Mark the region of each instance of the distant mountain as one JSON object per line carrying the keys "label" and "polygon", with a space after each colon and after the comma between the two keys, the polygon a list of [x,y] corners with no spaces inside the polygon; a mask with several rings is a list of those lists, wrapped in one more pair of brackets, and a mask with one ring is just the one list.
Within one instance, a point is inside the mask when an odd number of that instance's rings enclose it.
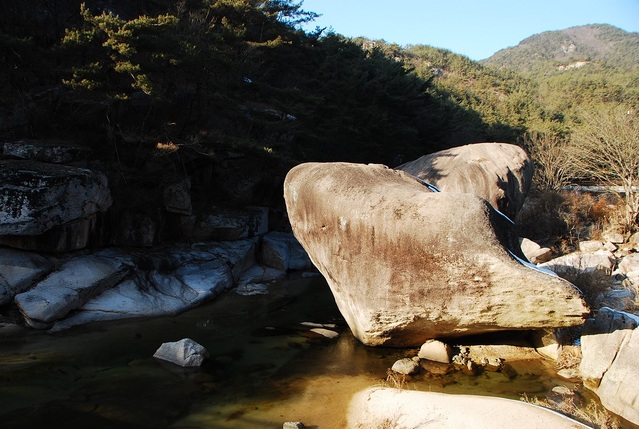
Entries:
{"label": "distant mountain", "polygon": [[639,67],[639,33],[629,32],[607,24],[594,24],[574,27],[556,31],[549,31],[534,35],[523,40],[516,46],[503,49],[481,62],[484,65],[500,68],[504,68],[521,72],[547,73],[560,72],[567,69],[594,66],[610,66],[617,68],[629,70]]}

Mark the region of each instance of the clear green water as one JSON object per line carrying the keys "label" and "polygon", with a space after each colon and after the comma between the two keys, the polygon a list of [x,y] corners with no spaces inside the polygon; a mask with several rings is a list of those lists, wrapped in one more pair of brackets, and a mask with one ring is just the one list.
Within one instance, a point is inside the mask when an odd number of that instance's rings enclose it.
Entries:
{"label": "clear green water", "polygon": [[[353,338],[340,316],[328,287],[322,278],[312,280],[292,279],[272,285],[268,295],[242,296],[230,291],[210,303],[174,317],[88,325],[53,334],[30,330],[0,333],[0,428],[239,428],[281,428],[284,421],[303,421],[308,428],[332,429],[343,428],[349,399],[356,392],[367,387],[386,383],[386,372],[398,358],[416,355],[417,350],[377,349],[366,347]],[[421,390],[492,395],[519,399],[523,393],[544,396],[555,384],[576,387],[555,377],[550,363],[536,360],[516,362],[519,375],[512,380],[496,372],[473,376],[457,372],[442,376],[423,376],[407,381],[406,387]],[[160,344],[188,337],[203,345],[212,356],[202,368],[186,369],[152,358]],[[310,336],[301,322],[338,323],[341,336],[335,341]]]}

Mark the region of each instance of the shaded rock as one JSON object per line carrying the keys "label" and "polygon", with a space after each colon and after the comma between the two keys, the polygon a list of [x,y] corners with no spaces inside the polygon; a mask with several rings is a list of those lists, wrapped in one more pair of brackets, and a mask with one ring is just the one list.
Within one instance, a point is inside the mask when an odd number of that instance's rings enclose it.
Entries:
{"label": "shaded rock", "polygon": [[4,156],[56,164],[66,164],[78,161],[86,158],[90,151],[87,147],[70,141],[50,139],[51,140],[24,140],[4,143]]}
{"label": "shaded rock", "polygon": [[163,191],[163,200],[165,209],[169,212],[187,215],[191,215],[192,211],[191,195],[190,194],[191,182],[189,177],[178,182],[167,185]]}
{"label": "shaded rock", "polygon": [[209,357],[208,351],[202,346],[196,342],[188,338],[186,338],[175,342],[163,343],[153,355],[155,358],[174,363],[183,367],[197,367],[202,365],[205,360]]}
{"label": "shaded rock", "polygon": [[619,289],[610,289],[599,295],[600,299],[600,306],[612,308],[621,311],[631,311],[635,309],[637,304],[637,287],[630,285],[630,287]]}
{"label": "shaded rock", "polygon": [[396,372],[400,374],[409,375],[413,374],[419,371],[420,366],[418,361],[408,358],[404,358],[396,361],[391,367],[392,371]]}
{"label": "shaded rock", "polygon": [[4,248],[0,248],[0,305],[4,305],[12,301],[15,295],[27,290],[33,286],[35,282],[43,277],[54,269],[54,261],[37,254],[13,249]]}
{"label": "shaded rock", "polygon": [[129,268],[128,264],[119,259],[106,256],[92,255],[74,257],[68,261],[58,270],[52,273],[28,291],[15,295],[16,304],[30,326],[38,328],[47,327],[51,323],[66,316],[72,310],[79,308],[92,298],[117,284],[127,275]]}
{"label": "shaded rock", "polygon": [[268,294],[268,283],[269,283],[286,276],[286,273],[277,269],[260,265],[255,265],[244,272],[236,284],[234,291],[239,294],[247,296],[251,295]]}
{"label": "shaded rock", "polygon": [[550,330],[542,330],[533,332],[531,336],[532,344],[540,354],[554,360],[558,359],[561,352],[561,346],[554,331]]}
{"label": "shaded rock", "polygon": [[207,241],[240,240],[265,234],[268,230],[268,209],[264,207],[231,208],[225,207],[212,207],[205,211],[198,212],[190,216],[182,216],[178,227],[180,240],[193,241]]}
{"label": "shaded rock", "polygon": [[420,348],[418,355],[420,359],[425,359],[437,362],[446,363],[450,363],[453,353],[452,347],[447,344],[437,340],[429,340],[423,344]]}
{"label": "shaded rock", "polygon": [[163,220],[160,215],[152,215],[145,213],[126,211],[120,213],[113,229],[112,244],[119,246],[152,247],[160,242],[160,237],[161,227]]}
{"label": "shaded rock", "polygon": [[637,387],[639,383],[639,374],[636,370],[639,366],[639,317],[604,307],[600,309],[596,317],[588,320],[584,325],[581,338],[582,358],[579,369],[585,386],[595,392],[599,397],[602,404],[605,408],[635,424],[639,424],[639,391]]}
{"label": "shaded rock", "polygon": [[404,171],[435,186],[443,192],[470,193],[477,195],[488,201],[492,206],[513,220],[522,206],[531,183],[533,172],[533,163],[524,150],[518,146],[504,143],[477,143],[444,150],[420,157],[416,160],[401,165],[395,168]]}
{"label": "shaded rock", "polygon": [[262,239],[260,254],[260,261],[264,264],[285,272],[291,270],[303,270],[314,269],[313,263],[304,249],[292,234],[281,232],[268,232]]}
{"label": "shaded rock", "polygon": [[111,205],[112,201],[106,178],[102,173],[85,169],[59,165],[17,160],[11,161],[0,161],[0,235],[35,235],[40,234],[56,226],[92,215],[105,210]]}
{"label": "shaded rock", "polygon": [[95,214],[88,217],[83,218],[53,227],[43,233],[36,235],[10,235],[0,236],[0,244],[19,249],[50,253],[61,253],[84,249],[100,243],[100,236],[98,215]]}
{"label": "shaded rock", "polygon": [[365,344],[410,347],[421,346],[427,339],[475,334],[501,330],[543,328],[580,325],[589,311],[576,288],[568,282],[522,264],[507,248],[518,246],[511,223],[475,194],[434,193],[406,173],[381,166],[341,163],[308,163],[296,166],[287,175],[284,188],[286,204],[294,234],[328,282],[341,312],[356,337]]}
{"label": "shaded rock", "polygon": [[536,429],[543,428],[564,429],[587,428],[589,427],[551,410],[520,401],[495,397],[428,392],[372,387],[358,393],[352,399],[348,407],[347,424],[348,429],[385,427],[454,429],[465,428],[483,429],[508,428],[515,426],[520,429]]}
{"label": "shaded rock", "polygon": [[151,317],[175,315],[208,301],[234,286],[236,278],[240,278],[243,273],[255,263],[256,239],[251,239],[238,242],[210,243],[158,251],[153,255],[145,254],[145,259],[136,258],[136,267],[145,269],[133,278],[126,280],[88,301],[70,315],[54,324],[50,331],[59,331],[75,326],[97,321],[117,320],[136,317]]}

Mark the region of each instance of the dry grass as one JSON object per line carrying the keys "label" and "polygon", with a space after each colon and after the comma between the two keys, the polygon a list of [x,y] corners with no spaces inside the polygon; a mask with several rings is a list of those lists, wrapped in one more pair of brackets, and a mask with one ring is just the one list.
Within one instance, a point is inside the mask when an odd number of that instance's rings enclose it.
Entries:
{"label": "dry grass", "polygon": [[551,402],[546,399],[540,399],[536,397],[529,398],[525,393],[521,400],[528,403],[550,409],[556,411],[582,423],[597,429],[621,429],[620,423],[617,417],[607,411],[599,404],[591,402],[585,407],[576,405],[573,396],[565,396],[561,401]]}
{"label": "dry grass", "polygon": [[393,371],[389,368],[387,371],[387,376],[384,383],[385,386],[398,389],[406,389],[408,381],[406,375],[397,373]]}
{"label": "dry grass", "polygon": [[556,370],[569,369],[576,369],[579,365],[581,363],[582,357],[581,347],[573,345],[563,345],[561,351],[555,364]]}

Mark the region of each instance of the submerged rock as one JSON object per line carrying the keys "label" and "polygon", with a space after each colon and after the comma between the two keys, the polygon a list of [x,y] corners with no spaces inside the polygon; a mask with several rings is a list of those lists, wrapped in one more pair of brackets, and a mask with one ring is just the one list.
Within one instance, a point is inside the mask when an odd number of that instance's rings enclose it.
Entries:
{"label": "submerged rock", "polygon": [[307,163],[296,166],[287,174],[284,187],[286,205],[294,234],[329,284],[342,314],[356,337],[365,344],[405,347],[418,347],[428,339],[476,334],[500,330],[553,328],[580,325],[589,312],[580,292],[570,282],[532,268],[514,255],[520,251],[511,223],[480,197],[467,193],[432,192],[409,174],[382,166],[342,163]]}

